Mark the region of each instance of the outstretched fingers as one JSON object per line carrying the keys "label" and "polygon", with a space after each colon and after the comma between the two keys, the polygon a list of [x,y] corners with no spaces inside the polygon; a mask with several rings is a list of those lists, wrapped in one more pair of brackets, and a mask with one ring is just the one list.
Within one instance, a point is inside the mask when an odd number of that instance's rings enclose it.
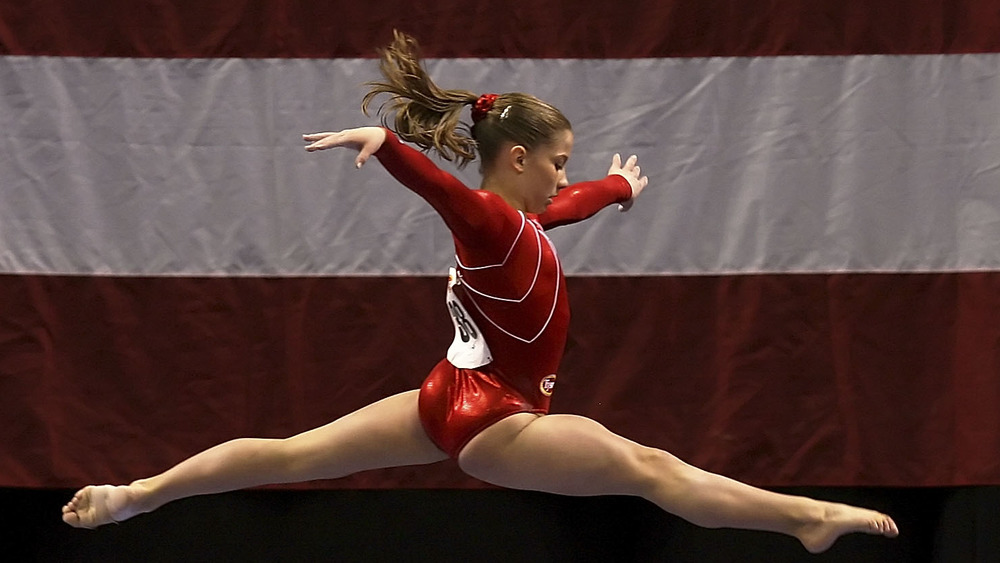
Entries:
{"label": "outstretched fingers", "polygon": [[[324,139],[330,136],[337,134],[337,132],[318,132],[320,133],[303,134],[303,141],[311,142],[315,143]],[[312,145],[306,147],[307,150],[313,149]]]}
{"label": "outstretched fingers", "polygon": [[303,140],[308,143],[304,148],[307,152],[312,152],[339,147],[346,147],[359,151],[354,163],[358,169],[380,148],[386,137],[386,131],[379,127],[362,127],[332,132],[320,132],[303,135]]}
{"label": "outstretched fingers", "polygon": [[632,195],[630,199],[619,206],[620,211],[627,211],[632,205],[635,199],[642,191],[648,183],[648,177],[641,174],[641,169],[637,163],[638,157],[634,155],[629,156],[623,164],[620,154],[616,153],[612,159],[612,163],[608,172],[609,175],[616,174],[622,176],[628,181],[632,191]]}

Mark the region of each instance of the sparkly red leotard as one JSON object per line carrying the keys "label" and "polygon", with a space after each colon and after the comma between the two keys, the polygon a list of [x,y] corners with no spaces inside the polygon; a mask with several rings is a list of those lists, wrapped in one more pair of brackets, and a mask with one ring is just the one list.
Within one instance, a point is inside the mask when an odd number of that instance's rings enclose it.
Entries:
{"label": "sparkly red leotard", "polygon": [[425,155],[401,143],[395,135],[387,131],[387,139],[375,155],[395,178],[429,202],[442,217],[452,233],[456,250],[458,284],[454,292],[486,340],[492,355],[492,362],[473,368],[460,368],[443,359],[424,381],[419,398],[420,419],[433,442],[454,458],[464,445],[481,430],[509,415],[522,412],[548,413],[550,397],[566,341],[569,319],[569,310],[562,270],[556,252],[543,229],[583,220],[611,203],[624,201],[631,197],[631,189],[626,179],[615,174],[599,181],[579,183],[563,189],[542,215],[526,214],[514,209],[497,195],[486,190],[471,190],[451,175],[437,168]]}

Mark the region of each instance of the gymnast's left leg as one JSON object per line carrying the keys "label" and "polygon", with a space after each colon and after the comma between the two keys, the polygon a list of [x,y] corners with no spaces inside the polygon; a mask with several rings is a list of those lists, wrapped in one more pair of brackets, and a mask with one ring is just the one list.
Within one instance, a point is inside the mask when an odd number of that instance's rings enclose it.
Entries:
{"label": "gymnast's left leg", "polygon": [[198,495],[211,494],[269,484],[287,483],[343,477],[364,470],[405,465],[429,464],[448,458],[426,435],[418,416],[418,391],[414,390],[388,397],[325,425],[286,439],[266,439],[244,438],[232,440],[203,451],[160,474],[125,485],[88,486],[80,490],[63,509],[63,520],[74,527],[92,528],[113,522],[119,522],[138,514],[151,511],[171,501]]}
{"label": "gymnast's left leg", "polygon": [[601,495],[630,495],[643,497],[671,513],[703,527],[728,527],[778,532],[794,536],[811,552],[825,551],[841,534],[862,532],[893,537],[899,534],[896,525],[888,516],[866,509],[766,491],[693,467],[664,451],[643,446],[614,434],[595,421],[580,416],[519,413],[501,420],[475,436],[459,454],[459,464],[466,473],[487,482],[505,487],[580,496]]}

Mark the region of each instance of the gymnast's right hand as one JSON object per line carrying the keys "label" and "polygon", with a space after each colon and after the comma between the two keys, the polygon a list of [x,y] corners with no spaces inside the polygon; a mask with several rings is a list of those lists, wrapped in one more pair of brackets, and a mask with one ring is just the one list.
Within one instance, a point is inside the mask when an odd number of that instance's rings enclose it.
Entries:
{"label": "gymnast's right hand", "polygon": [[348,147],[358,151],[358,155],[355,160],[355,164],[358,169],[381,147],[386,137],[386,130],[380,127],[362,127],[334,132],[323,132],[303,135],[303,140],[309,143],[305,146],[305,150],[311,152],[337,147]]}

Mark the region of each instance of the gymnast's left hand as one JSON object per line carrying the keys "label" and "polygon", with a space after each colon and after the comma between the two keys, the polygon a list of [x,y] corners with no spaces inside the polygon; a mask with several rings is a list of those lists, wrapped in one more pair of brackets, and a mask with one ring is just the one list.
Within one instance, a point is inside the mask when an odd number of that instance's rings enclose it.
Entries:
{"label": "gymnast's left hand", "polygon": [[631,208],[635,200],[648,183],[648,177],[641,175],[641,170],[637,163],[637,156],[633,155],[628,158],[623,165],[620,154],[615,154],[613,157],[611,167],[609,168],[608,175],[616,174],[622,176],[629,182],[632,192],[631,198],[619,205],[619,210],[624,212]]}
{"label": "gymnast's left hand", "polygon": [[382,145],[386,138],[386,130],[380,127],[363,127],[333,132],[323,132],[303,135],[303,140],[309,143],[304,147],[306,151],[313,152],[338,147],[346,147],[359,151],[355,161],[356,168],[360,168]]}

